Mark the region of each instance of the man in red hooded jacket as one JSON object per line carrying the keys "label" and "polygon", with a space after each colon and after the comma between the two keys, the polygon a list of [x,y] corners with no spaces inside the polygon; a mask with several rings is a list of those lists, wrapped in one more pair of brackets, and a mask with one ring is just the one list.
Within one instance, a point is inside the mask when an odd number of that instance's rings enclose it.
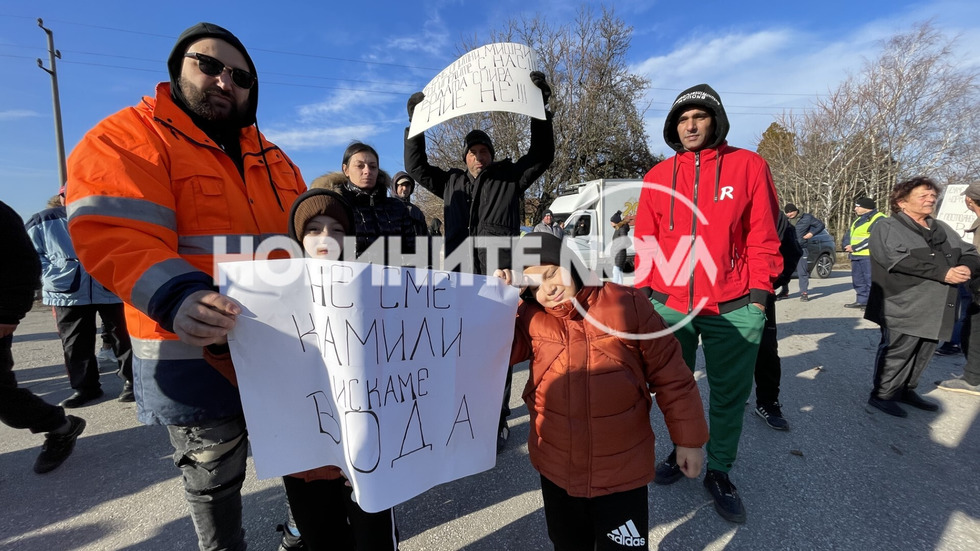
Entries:
{"label": "man in red hooded jacket", "polygon": [[[759,155],[727,145],[728,119],[718,94],[705,83],[683,91],[673,103],[664,127],[665,141],[678,153],[653,167],[645,176],[635,223],[637,261],[636,286],[647,291],[655,307],[680,341],[687,364],[693,371],[699,339],[703,344],[708,384],[710,388],[708,462],[704,484],[715,501],[716,511],[729,522],[745,522],[745,509],[728,473],[735,461],[746,402],[752,387],[755,361],[765,319],[764,305],[782,268],[775,222],[779,208],[769,167]],[[656,483],[669,485],[682,477],[673,453],[657,467]]]}

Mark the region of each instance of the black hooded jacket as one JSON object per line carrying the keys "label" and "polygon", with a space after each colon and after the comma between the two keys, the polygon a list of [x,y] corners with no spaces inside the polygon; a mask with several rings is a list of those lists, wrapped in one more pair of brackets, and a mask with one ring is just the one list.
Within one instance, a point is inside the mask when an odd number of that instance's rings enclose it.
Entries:
{"label": "black hooded jacket", "polygon": [[418,183],[444,201],[445,252],[447,256],[469,236],[520,236],[520,203],[527,189],[550,167],[555,155],[555,146],[551,112],[546,111],[546,120],[530,119],[530,146],[526,154],[515,162],[509,159],[495,160],[474,179],[467,170],[455,168],[447,170],[430,165],[426,154],[424,132],[409,139],[407,127],[405,131],[404,165],[406,169]]}
{"label": "black hooded jacket", "polygon": [[[389,189],[391,196],[401,200],[409,210],[411,216],[415,223],[420,235],[428,234],[428,227],[424,214],[421,209],[410,201],[411,194],[415,189],[415,182],[408,173],[399,170],[389,182]],[[399,197],[396,192],[397,182],[403,178],[408,178],[412,186],[412,191],[407,198]]]}
{"label": "black hooded jacket", "polygon": [[[239,130],[256,124],[256,113],[258,101],[259,87],[255,65],[241,41],[229,31],[212,23],[201,22],[185,30],[179,37],[168,58],[167,63],[171,86],[171,96],[175,103],[191,118],[195,125],[201,129],[217,143],[221,145],[238,167],[240,172],[244,169],[239,139]],[[180,78],[184,57],[191,43],[206,38],[214,38],[229,43],[242,54],[248,65],[248,69],[257,79],[249,91],[248,104],[238,123],[238,128],[222,123],[215,123],[202,118],[191,109],[180,85]]]}
{"label": "black hooded jacket", "polygon": [[730,128],[730,124],[718,94],[713,88],[706,84],[700,84],[687,89],[676,98],[671,107],[665,122],[663,134],[666,143],[677,152],[683,152],[685,149],[678,134],[677,126],[680,116],[686,107],[696,107],[710,111],[714,117],[715,133],[714,138],[703,147],[707,149],[716,148],[724,143]]}
{"label": "black hooded jacket", "polygon": [[[244,57],[253,76],[257,76],[256,68],[246,49],[239,39],[229,31],[217,25],[205,22],[201,22],[185,30],[178,38],[168,58],[167,63],[171,86],[171,95],[175,102],[190,116],[197,126],[210,135],[208,128],[211,124],[201,118],[189,109],[187,101],[183,94],[179,83],[184,56],[192,42],[206,38],[216,38],[228,43],[237,49]],[[249,91],[249,103],[248,108],[240,122],[240,127],[245,128],[256,123],[256,112],[258,103],[259,83],[256,77],[256,82]]]}
{"label": "black hooded jacket", "polygon": [[17,324],[32,307],[34,299],[34,292],[40,285],[41,266],[38,255],[25,229],[24,222],[14,210],[4,203],[0,201],[0,234],[3,238],[0,242],[0,255],[3,259],[0,269],[0,324]]}

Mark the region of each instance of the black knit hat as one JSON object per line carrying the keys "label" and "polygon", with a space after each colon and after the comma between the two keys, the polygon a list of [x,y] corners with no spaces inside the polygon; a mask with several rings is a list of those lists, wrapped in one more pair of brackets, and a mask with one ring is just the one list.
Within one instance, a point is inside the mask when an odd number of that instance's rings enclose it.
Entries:
{"label": "black knit hat", "polygon": [[710,112],[714,116],[715,136],[706,143],[705,148],[716,148],[725,141],[730,127],[727,115],[717,92],[706,84],[700,84],[687,89],[679,94],[673,103],[666,119],[663,133],[665,141],[674,150],[680,152],[686,150],[680,140],[677,129],[678,120],[683,111],[690,107],[698,107]]}
{"label": "black knit hat", "polygon": [[855,200],[855,206],[871,210],[874,210],[876,207],[875,201],[873,199],[866,197],[862,197]]}
{"label": "black knit hat", "polygon": [[[563,240],[549,232],[531,232],[526,234],[519,239],[519,245],[525,254],[538,257],[540,265],[562,265]],[[534,247],[527,246],[529,243],[533,243],[535,239],[540,239],[540,246]],[[568,254],[572,251],[568,249],[564,254]]]}
{"label": "black knit hat", "polygon": [[288,221],[288,235],[302,245],[302,235],[305,226],[308,221],[318,215],[325,215],[335,219],[342,225],[346,234],[352,236],[355,232],[355,219],[352,207],[339,193],[331,190],[319,188],[313,188],[299,196],[292,205]]}
{"label": "black knit hat", "polygon": [[463,157],[465,158],[471,147],[480,144],[484,145],[489,149],[491,160],[495,157],[495,151],[491,139],[483,130],[475,129],[468,133],[465,138],[465,145],[463,153]]}
{"label": "black knit hat", "polygon": [[617,210],[612,216],[610,219],[610,222],[616,224],[620,223],[622,220],[621,211]]}
{"label": "black knit hat", "polygon": [[[179,82],[183,64],[184,55],[191,43],[204,38],[216,38],[229,44],[239,51],[244,57],[253,76],[257,76],[255,65],[241,41],[229,31],[217,25],[205,22],[201,22],[184,30],[178,38],[171,52],[167,62],[171,88],[171,96],[182,108],[190,114],[187,102],[180,87]],[[248,110],[240,123],[243,129],[255,123],[255,117],[258,101],[259,84],[258,79],[249,91],[249,101]]]}
{"label": "black knit hat", "polygon": [[794,212],[799,210],[796,205],[795,205],[791,203],[787,203],[784,208],[784,213],[789,213]]}
{"label": "black knit hat", "polygon": [[[567,267],[576,286],[581,290],[587,279],[591,285],[596,284],[594,275],[589,272],[588,268],[584,268],[585,272],[580,272],[578,264],[572,260],[576,253],[560,238],[549,232],[530,232],[521,237],[517,243],[517,248],[525,254],[537,259],[538,265],[550,265]],[[522,297],[526,300],[533,300],[533,293],[525,293]],[[540,246],[529,246],[537,240],[539,240]],[[563,265],[563,256],[565,261]]]}

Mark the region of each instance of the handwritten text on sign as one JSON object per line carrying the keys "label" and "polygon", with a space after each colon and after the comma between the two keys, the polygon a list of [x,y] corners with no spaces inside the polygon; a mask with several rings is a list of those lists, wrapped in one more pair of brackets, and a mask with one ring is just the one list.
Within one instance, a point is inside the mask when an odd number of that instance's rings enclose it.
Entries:
{"label": "handwritten text on sign", "polygon": [[545,119],[543,98],[539,89],[531,82],[529,74],[537,69],[536,53],[527,46],[515,43],[496,43],[483,46],[465,54],[437,75],[423,90],[425,99],[416,106],[408,135],[412,137],[446,120],[466,114],[489,111],[504,111],[527,115],[539,119]]}
{"label": "handwritten text on sign", "polygon": [[[460,274],[350,262],[295,259],[218,264],[228,282],[221,289],[244,307],[229,341],[247,421],[256,470],[260,478],[280,476],[327,465],[338,465],[351,481],[357,501],[365,511],[376,512],[405,501],[438,484],[486,470],[494,465],[496,434],[517,304],[517,290],[479,276],[467,279],[475,285],[460,285]],[[301,274],[276,281],[269,274]]]}
{"label": "handwritten text on sign", "polygon": [[963,194],[968,186],[961,184],[945,186],[943,197],[936,218],[949,224],[962,239],[971,244],[974,236],[967,231],[978,217],[966,207]]}

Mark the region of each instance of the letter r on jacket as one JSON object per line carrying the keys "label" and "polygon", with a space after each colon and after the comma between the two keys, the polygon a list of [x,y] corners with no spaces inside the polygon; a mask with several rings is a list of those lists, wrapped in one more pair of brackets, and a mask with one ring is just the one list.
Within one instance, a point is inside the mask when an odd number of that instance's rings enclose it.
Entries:
{"label": "letter r on jacket", "polygon": [[721,192],[719,200],[725,199],[726,197],[730,199],[734,199],[733,192],[734,188],[731,186],[725,186],[721,188]]}

